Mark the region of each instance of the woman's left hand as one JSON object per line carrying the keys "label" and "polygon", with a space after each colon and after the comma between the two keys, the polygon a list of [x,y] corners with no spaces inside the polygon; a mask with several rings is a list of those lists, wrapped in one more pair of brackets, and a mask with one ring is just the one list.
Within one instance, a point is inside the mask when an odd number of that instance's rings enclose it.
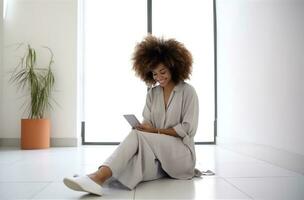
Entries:
{"label": "woman's left hand", "polygon": [[136,129],[140,131],[153,133],[157,133],[158,132],[157,129],[149,125],[143,124],[141,124],[137,126]]}

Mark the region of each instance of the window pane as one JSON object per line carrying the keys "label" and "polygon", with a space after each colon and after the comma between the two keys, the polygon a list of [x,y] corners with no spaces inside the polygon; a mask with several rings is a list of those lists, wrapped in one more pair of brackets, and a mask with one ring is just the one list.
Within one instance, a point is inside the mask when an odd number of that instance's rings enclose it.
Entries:
{"label": "window pane", "polygon": [[147,25],[146,1],[140,0],[134,0],[130,1],[120,0],[103,1],[93,0],[85,0],[84,5],[84,50],[85,84],[84,88],[85,100],[84,99],[86,130],[86,142],[117,142],[122,140],[130,131],[130,127],[123,117],[122,114],[134,113],[141,121],[142,117],[141,114],[145,102],[146,92],[146,85],[136,77],[132,69],[131,58],[135,45],[146,35]]}
{"label": "window pane", "polygon": [[214,141],[214,129],[213,125],[214,121],[214,112],[215,108],[214,101],[214,43],[213,20],[213,0],[153,0],[152,18],[153,26],[152,31],[155,36],[163,36],[166,38],[174,38],[183,43],[191,51],[194,60],[192,77],[189,83],[193,85],[198,93],[200,104],[200,114],[198,131],[195,138],[196,142]]}

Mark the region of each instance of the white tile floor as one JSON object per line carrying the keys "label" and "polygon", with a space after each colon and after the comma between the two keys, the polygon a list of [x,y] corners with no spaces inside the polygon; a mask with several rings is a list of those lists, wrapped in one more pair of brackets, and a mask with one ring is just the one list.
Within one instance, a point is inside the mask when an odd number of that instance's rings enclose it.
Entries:
{"label": "white tile floor", "polygon": [[139,184],[135,190],[131,191],[110,187],[105,187],[104,196],[100,197],[70,190],[63,185],[62,180],[64,176],[71,176],[75,174],[85,174],[94,171],[99,165],[115,148],[115,146],[87,146],[76,148],[52,148],[45,150],[32,150],[22,151],[18,149],[6,148],[0,148],[0,199],[106,199],[205,199],[265,199],[304,200],[304,176],[295,172],[249,157],[225,149],[219,146],[209,145],[200,145],[196,147],[198,164],[197,162],[197,167],[203,170],[210,169],[216,172],[215,176],[204,177],[191,180],[184,180],[162,179]]}

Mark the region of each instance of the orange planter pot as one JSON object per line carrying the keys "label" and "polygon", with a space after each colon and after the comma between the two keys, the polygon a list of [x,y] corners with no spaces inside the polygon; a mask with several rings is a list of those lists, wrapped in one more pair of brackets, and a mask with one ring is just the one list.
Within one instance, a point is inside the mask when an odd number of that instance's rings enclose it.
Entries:
{"label": "orange planter pot", "polygon": [[50,120],[48,119],[22,119],[21,122],[21,149],[38,149],[49,148],[50,146]]}

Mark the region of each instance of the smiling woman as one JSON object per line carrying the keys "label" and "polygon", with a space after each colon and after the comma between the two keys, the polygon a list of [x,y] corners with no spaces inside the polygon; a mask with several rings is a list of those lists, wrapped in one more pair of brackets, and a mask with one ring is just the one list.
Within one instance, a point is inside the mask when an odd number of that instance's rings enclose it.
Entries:
{"label": "smiling woman", "polygon": [[71,189],[79,191],[83,191],[99,195],[103,195],[103,184],[111,177],[129,189],[134,189],[140,182],[155,180],[164,177],[169,177],[177,179],[191,179],[196,176],[201,176],[202,174],[199,170],[195,169],[196,163],[196,157],[194,139],[198,125],[199,107],[198,97],[194,88],[184,81],[189,75],[191,71],[192,61],[192,57],[189,51],[179,42],[173,39],[160,39],[150,35],[136,46],[133,58],[133,68],[143,81],[151,86],[146,97],[146,102],[143,111],[143,121],[132,130],[129,133],[116,149],[103,163],[95,172],[85,176],[70,178],[64,178],[65,185]]}

